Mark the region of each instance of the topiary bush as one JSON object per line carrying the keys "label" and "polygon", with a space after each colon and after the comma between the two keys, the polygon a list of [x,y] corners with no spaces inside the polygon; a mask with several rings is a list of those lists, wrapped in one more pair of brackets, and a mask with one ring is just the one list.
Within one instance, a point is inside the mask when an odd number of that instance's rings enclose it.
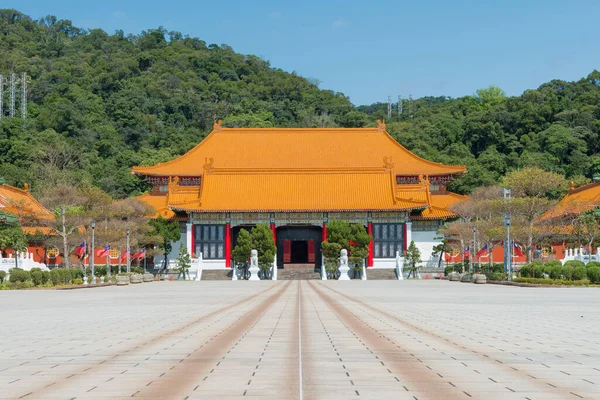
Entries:
{"label": "topiary bush", "polygon": [[507,274],[500,272],[490,272],[487,276],[488,279],[494,281],[503,281],[507,279]]}
{"label": "topiary bush", "polygon": [[561,279],[562,277],[562,271],[563,269],[562,264],[561,266],[559,262],[559,265],[555,265],[549,266],[550,271],[549,274],[550,278],[555,279]]}
{"label": "topiary bush", "polygon": [[564,279],[568,280],[572,280],[573,276],[574,267],[565,265],[565,266],[562,267],[562,275]]}
{"label": "topiary bush", "polygon": [[49,271],[41,271],[42,277],[42,284],[44,285],[48,283],[49,282],[51,282],[50,273]]}
{"label": "topiary bush", "polygon": [[563,265],[568,266],[570,266],[574,268],[579,267],[584,267],[585,269],[585,265],[582,261],[576,260],[569,260]]}
{"label": "topiary bush", "polygon": [[594,261],[590,261],[586,266],[586,268],[600,268],[600,262]]}
{"label": "topiary bush", "polygon": [[500,263],[495,263],[492,265],[491,272],[496,273],[504,273],[504,264]]}
{"label": "topiary bush", "polygon": [[586,270],[585,266],[578,266],[574,268],[572,276],[572,280],[582,280],[586,278],[587,277]]}
{"label": "topiary bush", "polygon": [[35,286],[39,286],[43,284],[43,278],[42,271],[38,269],[38,270],[30,272],[31,279],[33,283]]}
{"label": "topiary bush", "polygon": [[0,272],[0,284],[4,283],[4,281],[6,277],[7,274],[6,271],[2,270]]}
{"label": "topiary bush", "polygon": [[30,274],[30,273],[19,268],[13,268],[9,270],[9,275],[10,273],[9,279],[11,283],[21,282],[25,282],[31,279]]}
{"label": "topiary bush", "polygon": [[598,267],[592,266],[591,268],[587,268],[587,278],[588,278],[590,282],[595,284],[600,283],[600,267]]}
{"label": "topiary bush", "polygon": [[447,276],[452,272],[454,271],[453,266],[449,265],[450,266],[446,266],[444,270],[444,275]]}
{"label": "topiary bush", "polygon": [[106,276],[107,274],[107,267],[105,266],[95,266],[94,273],[95,276],[97,277]]}
{"label": "topiary bush", "polygon": [[521,277],[528,278],[532,277],[532,268],[530,264],[526,264],[520,268],[519,273]]}
{"label": "topiary bush", "polygon": [[562,267],[562,263],[560,261],[556,260],[549,260],[543,263],[545,264],[543,265],[553,267],[559,266],[557,267]]}
{"label": "topiary bush", "polygon": [[78,278],[73,279],[73,284],[78,285],[82,285],[83,283],[83,279],[78,277]]}

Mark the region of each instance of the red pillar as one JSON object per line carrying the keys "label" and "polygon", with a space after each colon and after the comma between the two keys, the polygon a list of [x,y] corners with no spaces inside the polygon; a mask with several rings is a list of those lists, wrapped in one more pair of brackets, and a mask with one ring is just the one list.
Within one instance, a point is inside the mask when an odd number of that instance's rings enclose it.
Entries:
{"label": "red pillar", "polygon": [[403,225],[403,245],[404,251],[406,251],[408,247],[407,238],[407,225],[405,222]]}
{"label": "red pillar", "polygon": [[374,247],[373,230],[372,224],[370,221],[367,226],[367,233],[372,236],[369,245],[369,250],[367,264],[368,268],[373,266]]}
{"label": "red pillar", "polygon": [[230,224],[225,224],[225,256],[226,268],[230,268],[231,266],[231,235]]}
{"label": "red pillar", "polygon": [[196,226],[192,225],[191,240],[191,249],[189,249],[189,252],[193,258],[197,257],[197,255],[195,253],[195,227]]}
{"label": "red pillar", "polygon": [[327,240],[327,228],[326,223],[323,223],[322,226],[322,242],[326,242]]}
{"label": "red pillar", "polygon": [[274,243],[276,244],[276,225],[273,223],[271,223],[270,226],[271,232],[272,230],[272,235]]}

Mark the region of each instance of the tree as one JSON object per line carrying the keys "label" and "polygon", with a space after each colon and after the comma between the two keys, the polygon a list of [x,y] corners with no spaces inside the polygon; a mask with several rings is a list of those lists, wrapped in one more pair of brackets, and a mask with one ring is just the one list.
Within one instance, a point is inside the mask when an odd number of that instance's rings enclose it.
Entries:
{"label": "tree", "polygon": [[349,253],[349,263],[355,271],[359,270],[362,271],[362,266],[364,265],[364,261],[368,255],[371,238],[362,224],[354,224],[344,221],[332,221],[327,224],[327,241],[322,242],[321,246],[325,261],[325,266],[328,276],[334,278],[337,276],[337,268],[341,250],[346,249]]}
{"label": "tree", "polygon": [[504,185],[512,190],[513,199],[501,201],[502,207],[501,209],[512,216],[512,233],[514,238],[526,244],[527,250],[527,263],[533,259],[533,251],[534,245],[555,232],[557,227],[550,220],[539,218],[557,203],[556,198],[561,196],[568,186],[564,177],[559,174],[545,171],[538,168],[531,167],[518,171],[513,171],[504,178]]}
{"label": "tree", "polygon": [[178,258],[176,260],[179,272],[184,281],[186,278],[186,274],[189,279],[189,269],[191,266],[191,261],[190,256],[185,246],[181,246],[180,249]]}
{"label": "tree", "polygon": [[247,275],[249,260],[251,253],[252,248],[253,250],[252,238],[249,232],[245,229],[240,229],[236,245],[233,249],[231,254],[232,260],[235,266],[239,267],[243,272],[243,277],[248,279]]}
{"label": "tree", "polygon": [[85,195],[80,189],[70,186],[60,184],[46,191],[44,196],[41,200],[44,205],[54,213],[54,219],[48,220],[42,219],[39,223],[44,224],[50,228],[52,233],[49,238],[50,243],[55,243],[62,248],[63,265],[68,269],[70,265],[70,252],[78,245],[77,240],[81,238],[81,231],[82,223],[87,219],[82,206],[85,202]]}
{"label": "tree", "polygon": [[8,250],[10,250],[22,252],[27,250],[27,240],[25,235],[19,226],[8,225],[0,224],[0,251],[5,252]]}
{"label": "tree", "polygon": [[407,263],[409,271],[408,278],[410,278],[411,274],[416,278],[418,271],[418,264],[422,262],[421,255],[419,250],[412,240],[408,248],[404,253],[405,262]]}
{"label": "tree", "polygon": [[600,219],[592,213],[586,213],[584,214],[580,214],[575,220],[573,224],[573,230],[572,235],[578,240],[583,240],[588,250],[590,255],[594,253],[593,244],[600,236]]}
{"label": "tree", "polygon": [[164,219],[161,215],[157,218],[150,221],[150,225],[154,228],[154,234],[161,237],[162,241],[159,245],[160,249],[164,252],[164,269],[168,269],[168,256],[172,250],[172,243],[181,240],[181,233],[178,221],[171,221]]}
{"label": "tree", "polygon": [[273,239],[273,235],[268,225],[264,224],[259,224],[252,228],[250,234],[252,238],[252,249],[258,250],[258,261],[259,267],[262,271],[265,278],[269,278],[269,272],[273,265],[277,249]]}

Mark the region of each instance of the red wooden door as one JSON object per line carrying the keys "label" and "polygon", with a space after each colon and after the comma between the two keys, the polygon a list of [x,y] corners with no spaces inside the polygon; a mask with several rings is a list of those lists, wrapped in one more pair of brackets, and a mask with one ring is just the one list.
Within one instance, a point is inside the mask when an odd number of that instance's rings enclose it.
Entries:
{"label": "red wooden door", "polygon": [[313,240],[309,240],[307,241],[308,247],[308,263],[314,263],[315,261],[315,241]]}
{"label": "red wooden door", "polygon": [[290,263],[291,261],[291,240],[284,240],[283,245],[283,262],[286,263]]}

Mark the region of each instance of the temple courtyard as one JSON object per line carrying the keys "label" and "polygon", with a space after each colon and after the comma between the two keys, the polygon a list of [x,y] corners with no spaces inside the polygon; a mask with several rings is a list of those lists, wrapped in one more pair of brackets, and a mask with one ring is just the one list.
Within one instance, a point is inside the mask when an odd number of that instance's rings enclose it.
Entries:
{"label": "temple courtyard", "polygon": [[559,399],[600,398],[600,293],[597,288],[523,288],[423,280],[419,281],[363,281],[155,282],[129,286],[60,291],[46,290],[0,292],[0,399],[107,399],[130,398],[181,399],[224,399],[248,397],[266,399]]}

